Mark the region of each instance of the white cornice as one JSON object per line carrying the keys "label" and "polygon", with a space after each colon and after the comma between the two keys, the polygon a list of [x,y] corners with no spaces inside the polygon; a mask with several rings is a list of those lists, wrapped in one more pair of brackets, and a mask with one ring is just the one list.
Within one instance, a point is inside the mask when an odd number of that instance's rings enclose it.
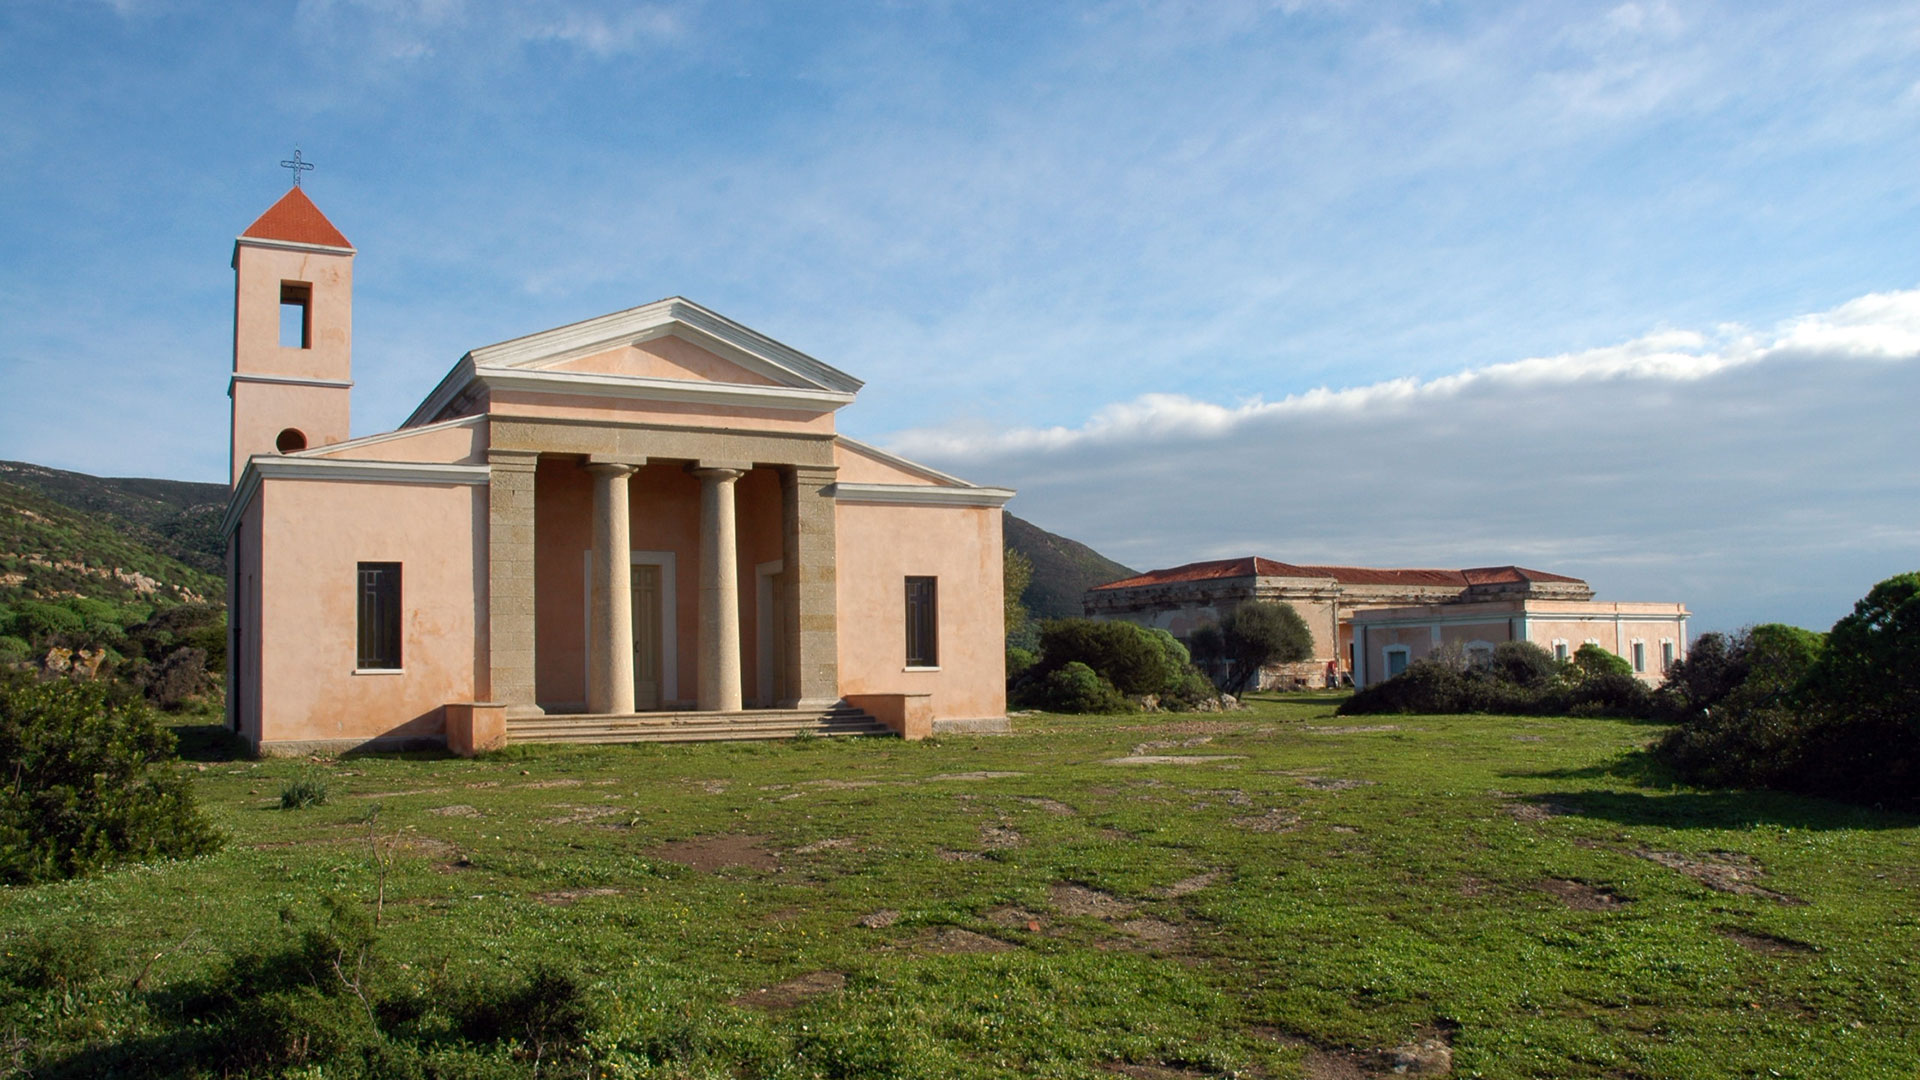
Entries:
{"label": "white cornice", "polygon": [[355,248],[255,237],[241,236],[236,238],[233,260],[237,262],[238,249],[242,246],[320,254],[353,256],[358,253]]}
{"label": "white cornice", "polygon": [[446,379],[408,421],[408,425],[427,420],[441,411],[465,389],[476,384],[489,391],[513,391],[548,394],[685,403],[730,407],[748,407],[819,413],[835,410],[853,401],[853,393],[822,389],[709,382],[607,374],[549,371],[481,366],[464,359],[459,370],[467,369],[466,379]]}
{"label": "white cornice", "polygon": [[478,485],[490,482],[490,468],[484,465],[396,462],[289,457],[277,455],[254,455],[249,461],[231,496],[221,524],[222,537],[230,536],[263,480],[317,480],[398,484],[456,485]]}
{"label": "white cornice", "polygon": [[299,376],[256,374],[235,372],[230,375],[228,394],[232,396],[234,384],[242,382],[287,385],[294,385],[338,389],[351,389],[354,384],[351,380],[338,380]]}
{"label": "white cornice", "polygon": [[902,484],[843,483],[832,484],[832,493],[837,502],[886,505],[1001,507],[1017,493],[1008,488],[967,486],[955,487]]}

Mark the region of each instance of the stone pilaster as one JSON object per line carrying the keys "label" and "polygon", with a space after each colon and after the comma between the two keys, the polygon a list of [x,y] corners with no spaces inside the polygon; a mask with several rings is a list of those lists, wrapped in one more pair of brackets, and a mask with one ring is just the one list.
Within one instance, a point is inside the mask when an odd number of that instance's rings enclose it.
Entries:
{"label": "stone pilaster", "polygon": [[535,695],[535,475],[538,452],[520,450],[488,450],[490,468],[487,547],[488,572],[485,677],[477,697],[505,706],[507,718],[543,715]]}
{"label": "stone pilaster", "polygon": [[629,482],[636,465],[596,463],[586,466],[593,479],[593,576],[590,590],[588,712],[598,714],[631,714],[635,706],[633,630],[631,608],[631,559]]}
{"label": "stone pilaster", "polygon": [[840,699],[837,666],[837,598],[834,484],[835,466],[797,465],[782,470],[785,565],[781,586],[784,590],[784,631],[791,698],[782,707],[828,708]]}
{"label": "stone pilaster", "polygon": [[747,468],[702,463],[689,471],[701,481],[697,706],[702,711],[736,712],[742,710],[742,692],[735,483]]}

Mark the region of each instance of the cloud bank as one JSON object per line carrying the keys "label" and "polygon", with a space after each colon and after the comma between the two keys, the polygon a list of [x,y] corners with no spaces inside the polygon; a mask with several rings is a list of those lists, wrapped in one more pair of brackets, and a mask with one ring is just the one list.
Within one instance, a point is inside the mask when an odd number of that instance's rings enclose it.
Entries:
{"label": "cloud bank", "polygon": [[1824,628],[1879,577],[1920,567],[1920,429],[1912,414],[1920,395],[1920,290],[1873,294],[1760,331],[1727,324],[1708,331],[1663,329],[1617,345],[1496,364],[1429,379],[1406,378],[1221,405],[1178,394],[1149,394],[1099,408],[1077,427],[957,426],[900,431],[887,441],[893,449],[979,479],[1022,489],[1012,509],[1139,568],[1251,553],[1289,561],[1454,566],[1514,562],[1586,576],[1607,599],[1685,600],[1697,611],[1696,630],[1778,619]]}

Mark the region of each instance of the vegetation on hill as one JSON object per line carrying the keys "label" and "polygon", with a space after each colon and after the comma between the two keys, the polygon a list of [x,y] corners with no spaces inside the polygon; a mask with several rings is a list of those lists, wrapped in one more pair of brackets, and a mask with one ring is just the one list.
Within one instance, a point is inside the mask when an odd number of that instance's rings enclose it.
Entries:
{"label": "vegetation on hill", "polygon": [[[1348,721],[1333,717],[1334,696],[1255,696],[1246,710],[1203,718],[1026,716],[1011,737],[516,749],[474,761],[371,755],[324,761],[208,761],[191,775],[200,802],[231,841],[210,856],[9,891],[0,907],[0,1060],[28,1076],[852,1077],[1387,1076],[1530,1077],[1911,1077],[1920,1013],[1912,847],[1920,819],[1791,794],[1684,787],[1642,751],[1644,723],[1467,715]],[[282,785],[318,769],[332,798],[296,813],[277,810]]]}
{"label": "vegetation on hill", "polygon": [[1011,514],[1004,514],[1004,547],[1028,559],[1032,567],[1031,579],[1020,600],[1030,615],[1037,620],[1078,617],[1084,615],[1083,594],[1091,587],[1134,575],[1136,571],[1107,558],[1084,544],[1049,532]]}
{"label": "vegetation on hill", "polygon": [[223,574],[224,545],[218,531],[229,490],[226,485],[145,478],[103,478],[21,462],[0,461],[0,484],[30,490],[65,507],[91,514],[115,526],[124,538],[215,578]]}

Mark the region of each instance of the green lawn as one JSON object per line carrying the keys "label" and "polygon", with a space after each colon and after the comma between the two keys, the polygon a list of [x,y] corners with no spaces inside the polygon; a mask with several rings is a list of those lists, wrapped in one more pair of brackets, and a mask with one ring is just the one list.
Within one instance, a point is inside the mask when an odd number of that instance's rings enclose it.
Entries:
{"label": "green lawn", "polygon": [[[432,1010],[476,985],[506,985],[543,961],[580,973],[596,1016],[592,1051],[599,1076],[1390,1076],[1395,1047],[1449,1045],[1456,1077],[1914,1077],[1920,1065],[1920,820],[1794,797],[1669,787],[1639,751],[1658,729],[1620,721],[1483,717],[1333,718],[1334,698],[1294,697],[1223,716],[1016,717],[1013,737],[513,750],[477,761],[370,756],[330,762],[201,761],[197,790],[230,842],[213,857],[0,894],[8,964],[39,966],[0,997],[0,1040],[16,1067],[87,1073],[125,1054],[179,1047],[184,1006],[229,956],[293,948],[337,895],[370,912],[379,887],[377,849],[393,851],[377,939],[380,992],[413,1001],[414,1013],[380,1022],[452,1040]],[[474,1071],[535,1069],[525,1045],[492,1044],[463,1058]],[[330,801],[302,811],[278,809],[283,784],[318,769]],[[546,1056],[544,1075],[581,1075],[584,1066]]]}

